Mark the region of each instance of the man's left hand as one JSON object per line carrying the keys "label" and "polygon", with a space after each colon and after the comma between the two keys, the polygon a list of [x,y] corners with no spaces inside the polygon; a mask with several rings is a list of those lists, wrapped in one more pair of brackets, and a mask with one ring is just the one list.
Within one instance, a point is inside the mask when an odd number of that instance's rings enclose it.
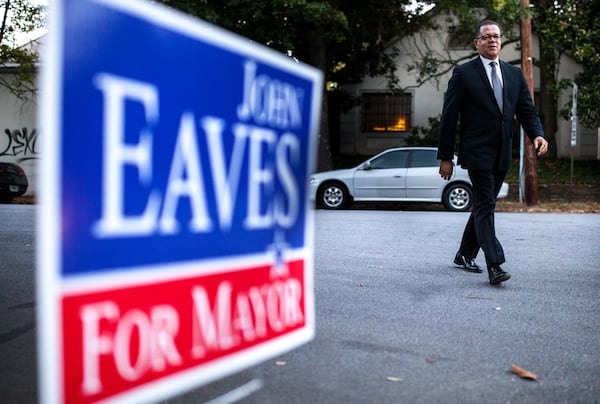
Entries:
{"label": "man's left hand", "polygon": [[534,147],[538,156],[540,156],[546,154],[548,150],[548,143],[543,137],[539,136],[534,139],[533,144]]}
{"label": "man's left hand", "polygon": [[448,180],[452,177],[453,169],[453,161],[451,160],[443,160],[440,162],[440,166],[439,173],[444,180]]}

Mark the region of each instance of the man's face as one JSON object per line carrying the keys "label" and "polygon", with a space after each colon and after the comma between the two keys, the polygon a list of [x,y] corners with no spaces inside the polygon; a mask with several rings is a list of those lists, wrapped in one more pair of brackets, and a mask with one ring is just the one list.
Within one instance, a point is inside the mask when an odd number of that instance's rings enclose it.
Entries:
{"label": "man's face", "polygon": [[[491,59],[496,59],[499,55],[501,47],[501,36],[500,28],[495,25],[485,25],[480,28],[480,33],[476,39],[474,40],[474,44],[478,51],[480,55],[486,58]],[[492,37],[489,39],[484,39],[481,37],[487,37]],[[497,39],[492,38],[495,36]]]}

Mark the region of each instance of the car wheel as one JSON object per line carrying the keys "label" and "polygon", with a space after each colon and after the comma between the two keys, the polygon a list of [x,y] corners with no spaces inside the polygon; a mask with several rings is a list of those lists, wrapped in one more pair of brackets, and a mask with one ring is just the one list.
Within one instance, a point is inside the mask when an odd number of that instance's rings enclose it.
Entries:
{"label": "car wheel", "polygon": [[471,187],[464,183],[457,183],[449,185],[445,190],[443,194],[442,201],[447,210],[460,212],[469,210],[472,205],[472,200],[473,196]]}
{"label": "car wheel", "polygon": [[350,201],[350,195],[346,188],[343,184],[336,182],[329,182],[320,187],[318,195],[318,200],[320,205],[327,209],[342,209],[348,205]]}

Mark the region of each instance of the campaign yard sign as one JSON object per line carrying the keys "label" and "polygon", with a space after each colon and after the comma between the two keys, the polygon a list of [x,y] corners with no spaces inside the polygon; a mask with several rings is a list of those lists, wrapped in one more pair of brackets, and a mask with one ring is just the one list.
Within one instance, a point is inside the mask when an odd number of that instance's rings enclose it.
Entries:
{"label": "campaign yard sign", "polygon": [[40,397],[43,402],[156,401],[206,383],[282,353],[310,340],[314,334],[312,218],[307,196],[307,182],[313,163],[323,81],[320,72],[272,50],[160,5],[138,0],[66,0],[51,2],[49,43],[46,49],[40,112],[44,133],[39,218],[38,288],[39,315]]}

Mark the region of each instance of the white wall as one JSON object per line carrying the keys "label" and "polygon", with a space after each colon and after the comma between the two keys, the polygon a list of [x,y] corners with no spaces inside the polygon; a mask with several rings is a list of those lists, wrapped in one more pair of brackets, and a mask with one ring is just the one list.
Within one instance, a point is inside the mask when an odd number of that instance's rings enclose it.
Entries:
{"label": "white wall", "polygon": [[[29,187],[26,195],[35,195],[36,185],[37,170],[36,166],[40,151],[39,148],[36,112],[37,106],[32,102],[24,103],[11,94],[5,86],[0,86],[0,161],[5,161],[15,163],[22,167],[25,171],[29,181]],[[1,73],[3,79],[9,80],[12,79],[12,74]]]}

